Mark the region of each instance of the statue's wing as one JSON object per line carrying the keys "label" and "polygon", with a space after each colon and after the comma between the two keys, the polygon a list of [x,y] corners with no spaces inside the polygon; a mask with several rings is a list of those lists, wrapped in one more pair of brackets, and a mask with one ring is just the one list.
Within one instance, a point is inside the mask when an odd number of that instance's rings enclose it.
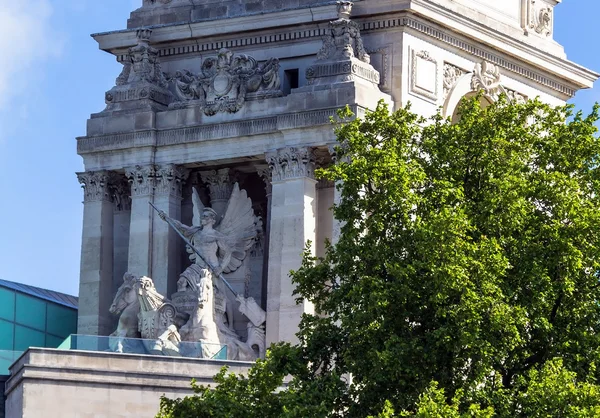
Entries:
{"label": "statue's wing", "polygon": [[236,271],[240,267],[248,252],[254,244],[257,234],[259,223],[259,219],[255,216],[251,200],[247,195],[246,190],[240,190],[238,183],[233,186],[233,191],[229,200],[228,206],[222,221],[217,229],[226,237],[227,242],[231,249],[232,253],[231,260],[228,266],[224,270],[225,273]]}
{"label": "statue's wing", "polygon": [[196,189],[197,188],[193,188],[192,200],[193,202],[193,220],[192,222],[193,226],[201,226],[201,219],[203,211],[205,207],[202,202]]}

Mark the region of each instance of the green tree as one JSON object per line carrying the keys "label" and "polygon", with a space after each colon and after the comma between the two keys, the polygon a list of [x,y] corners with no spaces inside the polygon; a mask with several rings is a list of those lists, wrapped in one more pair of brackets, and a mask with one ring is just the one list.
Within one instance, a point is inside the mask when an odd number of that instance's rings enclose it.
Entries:
{"label": "green tree", "polygon": [[[348,111],[339,113],[344,122],[337,125],[337,163],[318,175],[337,182],[342,198],[333,211],[343,225],[338,243],[328,247],[325,259],[315,259],[306,251],[301,269],[292,273],[298,298],[313,300],[320,316],[304,316],[297,345],[279,344],[272,347],[266,361],[259,361],[248,377],[219,374],[217,388],[196,387],[196,396],[174,401],[163,399],[160,417],[380,417],[403,416],[430,417],[600,417],[600,402],[597,365],[600,358],[600,283],[600,173],[597,169],[600,141],[596,135],[597,106],[589,116],[573,114],[571,106],[554,108],[536,101],[515,105],[503,99],[483,110],[476,99],[464,101],[456,124],[438,115],[426,120],[403,108],[393,113],[382,103],[362,120],[353,119]],[[286,379],[287,390],[277,390]]]}

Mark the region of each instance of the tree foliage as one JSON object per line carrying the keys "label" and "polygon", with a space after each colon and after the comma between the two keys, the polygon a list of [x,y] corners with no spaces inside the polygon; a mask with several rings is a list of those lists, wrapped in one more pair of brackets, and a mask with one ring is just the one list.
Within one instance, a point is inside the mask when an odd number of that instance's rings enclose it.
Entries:
{"label": "tree foliage", "polygon": [[[554,108],[536,101],[515,105],[503,99],[482,110],[477,99],[463,102],[458,123],[452,123],[438,115],[426,120],[405,108],[392,113],[382,103],[362,120],[352,119],[348,110],[340,114],[344,121],[337,126],[337,164],[320,171],[322,177],[337,182],[341,199],[333,214],[343,223],[338,243],[329,246],[325,257],[317,260],[306,251],[301,269],[292,273],[298,299],[311,299],[320,315],[303,317],[297,345],[279,344],[272,347],[266,360],[258,362],[247,377],[219,374],[217,388],[196,387],[196,396],[174,401],[163,399],[160,417],[393,417],[587,417],[600,416],[600,393],[598,365],[600,358],[600,214],[599,140],[596,134],[597,106],[589,116],[574,114],[570,106]],[[287,390],[276,390],[285,382]]]}

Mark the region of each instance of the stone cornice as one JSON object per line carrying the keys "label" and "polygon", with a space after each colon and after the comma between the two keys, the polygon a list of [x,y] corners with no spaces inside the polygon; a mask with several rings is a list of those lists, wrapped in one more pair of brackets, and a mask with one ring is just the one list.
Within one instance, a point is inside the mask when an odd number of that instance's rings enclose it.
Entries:
{"label": "stone cornice", "polygon": [[[218,123],[159,131],[153,130],[119,134],[78,138],[77,149],[79,155],[140,147],[161,146],[167,146],[246,136],[279,132],[285,130],[319,126],[325,126],[330,129],[330,117],[335,116],[337,108],[329,108],[320,110],[297,113],[291,113],[259,119],[255,119],[224,123]],[[355,114],[361,115],[365,111],[354,104],[351,108]]]}
{"label": "stone cornice", "polygon": [[[423,0],[400,1],[380,0],[376,8],[379,14],[373,16],[366,13],[367,5],[358,4],[355,20],[360,23],[363,34],[396,28],[410,28],[450,45],[559,92],[572,97],[577,89],[590,87],[599,75],[581,66],[532,46],[518,39],[503,34],[439,5]],[[166,25],[155,28],[153,39],[162,57],[216,51],[222,48],[239,48],[309,39],[320,40],[327,29],[321,24],[336,17],[334,6],[322,6],[309,10],[301,9],[255,16],[248,16],[210,22],[200,22],[183,25]],[[135,43],[135,30],[94,35],[103,49],[109,50],[117,55],[119,59],[125,59],[124,50]],[[292,25],[303,26],[295,28],[281,24],[280,17],[285,21],[286,15]],[[493,46],[504,53],[490,54],[486,44]],[[177,46],[162,46],[157,44],[178,41]],[[448,21],[452,21],[452,33],[447,29]],[[262,27],[261,33],[250,29]],[[527,68],[527,63],[534,67],[536,71]],[[406,10],[415,10],[419,14],[410,13]],[[214,36],[220,36],[222,40],[215,40]],[[211,38],[202,43],[202,38]]]}

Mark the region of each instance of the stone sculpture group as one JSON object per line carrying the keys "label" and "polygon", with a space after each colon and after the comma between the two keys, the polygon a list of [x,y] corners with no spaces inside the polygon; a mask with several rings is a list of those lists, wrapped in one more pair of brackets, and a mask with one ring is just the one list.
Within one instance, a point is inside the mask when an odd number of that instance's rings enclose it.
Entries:
{"label": "stone sculpture group", "polygon": [[[177,292],[169,299],[157,292],[152,279],[126,273],[109,312],[119,316],[118,328],[110,335],[110,349],[117,352],[123,352],[133,348],[126,345],[143,345],[145,350],[153,354],[175,355],[203,358],[214,358],[225,351],[227,360],[254,360],[265,355],[265,313],[253,299],[234,294],[221,274],[235,272],[243,263],[249,250],[253,247],[259,231],[262,226],[252,207],[252,203],[245,190],[241,190],[236,182],[221,222],[216,211],[204,206],[196,190],[193,190],[194,213],[193,226],[188,226],[159,212],[159,216],[177,230],[193,248],[189,249],[194,263],[181,274],[177,284]],[[248,319],[247,336],[244,342],[233,328],[233,317],[234,305]]]}

